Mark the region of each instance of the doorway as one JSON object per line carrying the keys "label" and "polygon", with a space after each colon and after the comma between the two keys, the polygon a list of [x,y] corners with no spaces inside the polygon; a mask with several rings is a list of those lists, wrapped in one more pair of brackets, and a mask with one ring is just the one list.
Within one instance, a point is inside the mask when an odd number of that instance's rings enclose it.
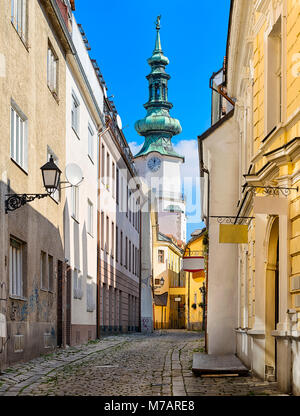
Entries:
{"label": "doorway", "polygon": [[185,329],[186,325],[185,324],[185,295],[182,295],[178,296],[170,296],[170,328],[173,329]]}
{"label": "doorway", "polygon": [[279,221],[278,217],[273,222],[269,238],[268,253],[268,261],[266,273],[266,297],[265,301],[266,309],[266,336],[265,359],[265,371],[266,379],[270,381],[276,381],[277,377],[277,343],[276,339],[271,333],[276,330],[279,319]]}
{"label": "doorway", "polygon": [[62,347],[63,341],[63,277],[63,266],[62,262],[58,260],[57,265],[57,345],[58,347]]}

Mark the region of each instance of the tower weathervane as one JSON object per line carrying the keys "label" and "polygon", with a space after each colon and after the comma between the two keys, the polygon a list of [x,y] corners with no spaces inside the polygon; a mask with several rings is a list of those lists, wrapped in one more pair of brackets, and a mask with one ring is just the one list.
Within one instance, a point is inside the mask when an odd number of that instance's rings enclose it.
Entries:
{"label": "tower weathervane", "polygon": [[160,21],[162,16],[160,15],[156,17],[158,18],[157,19],[155,23],[156,23],[156,30],[160,30]]}

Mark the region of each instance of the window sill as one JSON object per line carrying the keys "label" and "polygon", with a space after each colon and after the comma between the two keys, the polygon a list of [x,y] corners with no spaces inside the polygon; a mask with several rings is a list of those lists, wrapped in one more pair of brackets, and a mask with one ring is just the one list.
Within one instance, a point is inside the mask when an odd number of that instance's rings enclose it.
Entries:
{"label": "window sill", "polygon": [[54,294],[54,291],[49,289],[44,288],[40,288],[41,291],[44,292]]}
{"label": "window sill", "polygon": [[76,223],[80,224],[79,221],[75,216],[71,215],[71,217]]}
{"label": "window sill", "polygon": [[22,166],[17,163],[19,162],[16,162],[12,157],[11,160],[22,172],[28,176],[28,172],[22,167],[20,167]]}
{"label": "window sill", "polygon": [[47,85],[48,89],[50,92],[52,96],[55,100],[57,104],[59,104],[59,100],[58,95],[54,90],[50,90],[52,89],[48,86],[50,85]]}
{"label": "window sill", "polygon": [[9,298],[15,300],[23,301],[26,302],[27,300],[27,298],[15,295],[9,295]]}
{"label": "window sill", "polygon": [[93,159],[88,153],[88,157],[93,165],[95,164]]}
{"label": "window sill", "polygon": [[11,25],[12,25],[14,29],[22,43],[28,53],[29,53],[29,46],[27,42],[27,40],[22,39],[22,37],[15,26],[15,25],[11,20]]}
{"label": "window sill", "polygon": [[79,141],[80,139],[79,134],[78,133],[74,127],[73,125],[72,128],[72,129],[76,136]]}

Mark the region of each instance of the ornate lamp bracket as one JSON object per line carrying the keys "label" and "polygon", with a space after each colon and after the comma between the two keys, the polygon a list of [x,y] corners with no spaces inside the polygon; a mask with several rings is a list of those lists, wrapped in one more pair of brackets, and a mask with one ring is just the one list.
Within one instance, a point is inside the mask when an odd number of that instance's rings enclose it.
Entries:
{"label": "ornate lamp bracket", "polygon": [[216,218],[219,224],[224,224],[243,225],[249,225],[254,218],[255,217],[248,217],[242,216],[244,217],[228,216],[210,216],[210,218]]}
{"label": "ornate lamp bracket", "polygon": [[278,196],[282,195],[286,197],[290,195],[292,191],[297,191],[298,193],[299,188],[282,187],[264,186],[253,186],[246,184],[244,186],[244,190],[246,190],[250,192],[254,195],[261,194],[265,196]]}
{"label": "ornate lamp bracket", "polygon": [[50,195],[51,194],[48,193],[44,194],[6,194],[7,198],[8,197],[5,201],[5,211],[6,215],[9,212],[14,211],[29,202],[31,202],[36,199],[39,199],[44,198]]}

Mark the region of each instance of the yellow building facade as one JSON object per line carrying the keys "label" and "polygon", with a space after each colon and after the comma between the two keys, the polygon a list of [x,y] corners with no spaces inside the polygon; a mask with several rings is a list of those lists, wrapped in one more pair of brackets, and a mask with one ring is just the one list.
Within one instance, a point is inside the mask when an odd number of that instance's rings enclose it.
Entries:
{"label": "yellow building facade", "polygon": [[185,272],[183,268],[183,258],[197,255],[201,256],[205,255],[205,246],[203,243],[205,236],[204,232],[194,237],[185,245],[171,236],[166,236],[158,231],[157,238],[154,242],[153,255],[153,265],[154,319],[154,329],[178,329],[203,330],[203,295],[200,291],[205,281],[205,271],[195,273],[189,272]]}
{"label": "yellow building facade", "polygon": [[[191,330],[204,330],[205,322],[204,313],[206,302],[205,298],[206,286],[206,275],[205,270],[190,272],[186,272],[187,280],[187,297],[188,301],[187,320],[187,328]],[[207,264],[207,253],[208,241],[205,229],[200,234],[193,237],[186,245],[184,254],[184,258],[192,258],[203,257],[205,261],[204,264]]]}
{"label": "yellow building facade", "polygon": [[154,242],[153,255],[153,281],[154,307],[153,305],[154,325],[154,329],[182,329],[186,328],[186,276],[182,269],[183,246],[180,246],[176,239],[171,236],[167,236],[159,232]]}
{"label": "yellow building facade", "polygon": [[258,0],[242,2],[232,1],[227,50],[227,80],[229,96],[236,98],[234,117],[240,130],[239,167],[239,201],[236,215],[240,217],[251,217],[248,223],[248,244],[238,245],[238,303],[236,336],[238,355],[256,374],[265,379],[278,381],[281,390],[300,395],[300,195],[300,2],[292,0]]}

